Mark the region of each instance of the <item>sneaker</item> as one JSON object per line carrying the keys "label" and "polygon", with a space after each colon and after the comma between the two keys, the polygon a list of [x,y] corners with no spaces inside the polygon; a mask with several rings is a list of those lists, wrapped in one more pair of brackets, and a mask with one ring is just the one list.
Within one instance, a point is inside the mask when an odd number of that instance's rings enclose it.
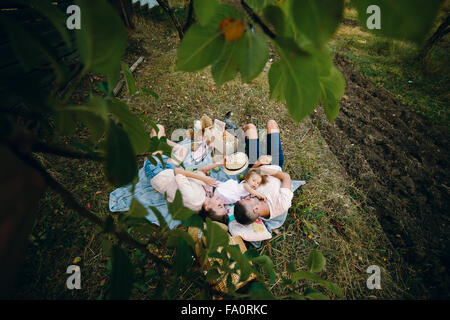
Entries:
{"label": "sneaker", "polygon": [[230,119],[233,114],[233,112],[232,111],[228,111],[225,115],[223,122],[225,122],[226,126],[225,127],[226,131],[227,129],[231,129],[235,130],[239,128],[233,123],[231,119]]}

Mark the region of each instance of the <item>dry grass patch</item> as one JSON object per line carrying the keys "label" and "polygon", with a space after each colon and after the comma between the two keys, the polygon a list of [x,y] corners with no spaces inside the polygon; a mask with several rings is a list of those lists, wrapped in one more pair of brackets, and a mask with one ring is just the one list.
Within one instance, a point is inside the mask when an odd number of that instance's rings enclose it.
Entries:
{"label": "dry grass patch", "polygon": [[[195,73],[177,72],[174,67],[176,50],[172,49],[159,51],[149,47],[144,49],[154,52],[139,70],[137,81],[138,87],[150,87],[159,93],[160,98],[158,102],[140,97],[128,98],[131,106],[140,112],[146,113],[155,120],[166,126],[168,132],[176,128],[187,128],[204,113],[212,117],[221,119],[226,111],[233,110],[235,122],[241,124],[251,122],[262,129],[268,119],[275,119],[281,127],[282,141],[286,159],[285,169],[295,179],[307,180],[307,185],[297,192],[287,221],[281,229],[281,235],[275,237],[261,248],[261,252],[271,255],[279,278],[273,287],[274,293],[283,294],[287,292],[281,282],[281,276],[286,276],[286,264],[292,261],[300,269],[304,269],[307,256],[312,248],[319,248],[327,259],[327,266],[322,276],[330,281],[334,281],[343,288],[347,299],[364,298],[375,295],[384,298],[397,298],[402,296],[403,289],[397,274],[397,261],[393,255],[388,241],[375,217],[363,211],[358,201],[352,198],[364,197],[353,185],[321,136],[319,130],[308,120],[298,124],[292,121],[284,105],[268,98],[267,67],[264,72],[249,84],[241,84],[239,77],[219,88],[215,86],[209,68]],[[382,271],[382,280],[383,290],[374,293],[366,288],[367,267],[373,264],[379,265]],[[138,30],[132,37],[143,36]],[[172,47],[165,44],[163,48]]]}
{"label": "dry grass patch", "polygon": [[[241,84],[239,77],[218,89],[215,85],[208,69],[195,73],[175,72],[174,65],[178,40],[176,34],[166,22],[154,22],[137,18],[135,31],[131,33],[128,50],[125,60],[130,65],[142,54],[146,60],[136,69],[135,76],[138,88],[151,88],[159,94],[159,100],[137,96],[129,97],[123,89],[121,96],[137,114],[147,116],[164,125],[169,133],[176,128],[189,128],[204,112],[212,117],[221,119],[227,110],[233,110],[235,123],[252,122],[262,129],[268,119],[275,119],[281,127],[282,141],[286,159],[285,169],[295,179],[307,180],[307,184],[295,193],[293,204],[286,222],[280,230],[281,234],[262,246],[261,252],[269,255],[273,260],[278,281],[271,288],[276,295],[286,294],[286,288],[282,285],[281,276],[287,276],[286,265],[292,261],[298,269],[305,269],[305,261],[312,247],[321,250],[327,259],[326,270],[320,275],[325,279],[336,282],[344,291],[346,299],[364,299],[375,294],[379,298],[396,298],[405,297],[404,288],[397,274],[398,262],[376,218],[362,210],[358,201],[364,200],[364,195],[353,186],[317,129],[309,119],[297,125],[292,121],[284,105],[268,98],[267,70],[249,84]],[[49,191],[42,200],[36,224],[33,230],[34,242],[30,245],[16,296],[20,298],[61,299],[89,299],[102,298],[109,282],[105,264],[106,259],[102,252],[100,231],[66,208],[60,198]],[[45,157],[54,168],[53,175],[75,193],[76,197],[93,211],[102,215],[108,213],[108,194],[114,189],[105,182],[102,170],[96,163],[53,159]],[[70,292],[63,290],[66,278],[65,269],[77,255],[82,258],[83,277],[83,289]],[[382,271],[382,290],[374,292],[366,288],[366,268],[373,264],[379,265]],[[154,292],[152,266],[146,264],[146,272],[142,274],[144,290],[134,290],[133,297],[139,299],[149,299]],[[178,299],[199,298],[198,291],[189,283],[183,283]],[[95,81],[88,79],[84,96],[95,87]],[[301,292],[308,284],[301,282],[296,290]]]}

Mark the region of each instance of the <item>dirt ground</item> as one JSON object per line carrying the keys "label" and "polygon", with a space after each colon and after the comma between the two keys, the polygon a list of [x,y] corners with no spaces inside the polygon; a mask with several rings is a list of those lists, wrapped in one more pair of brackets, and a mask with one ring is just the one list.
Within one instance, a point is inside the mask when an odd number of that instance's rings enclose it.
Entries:
{"label": "dirt ground", "polygon": [[351,63],[341,55],[336,55],[335,63],[343,73],[347,82],[347,87],[337,119],[332,123],[327,122],[323,112],[316,112],[312,118],[331,149],[351,178],[355,180],[357,188],[365,193],[361,201],[365,210],[375,212],[384,231],[394,246],[412,269],[414,278],[410,284],[416,293],[435,298],[448,298],[450,285],[449,271],[450,263],[449,218],[449,146],[448,135],[445,129],[433,126],[424,119],[394,99],[386,89],[378,88],[355,72]]}
{"label": "dirt ground", "polygon": [[[338,118],[332,123],[327,122],[320,107],[310,119],[298,124],[291,119],[284,104],[268,99],[267,65],[264,72],[249,84],[242,84],[238,78],[220,87],[216,87],[208,69],[195,73],[177,72],[174,67],[178,37],[166,24],[142,20],[130,37],[125,60],[130,66],[141,55],[146,58],[134,73],[138,88],[151,88],[159,94],[159,101],[136,95],[130,98],[123,89],[120,97],[137,115],[148,116],[165,126],[168,133],[177,128],[187,128],[204,113],[220,119],[230,109],[236,123],[253,123],[262,128],[268,119],[275,119],[282,129],[282,142],[286,158],[285,169],[295,179],[307,180],[307,184],[295,194],[290,214],[279,234],[261,248],[261,254],[268,254],[274,263],[278,281],[270,288],[278,296],[286,293],[280,277],[286,275],[286,264],[293,261],[298,269],[303,269],[311,248],[320,248],[327,260],[326,270],[320,276],[338,284],[344,291],[344,299],[373,299],[448,298],[448,279],[449,252],[447,207],[449,202],[448,181],[448,133],[435,127],[399,103],[386,91],[376,87],[357,73],[350,62],[338,55],[335,62],[347,79],[347,89]],[[49,191],[42,200],[14,299],[103,299],[109,277],[107,270],[108,258],[102,254],[102,232],[67,208],[58,196]],[[44,159],[54,166],[52,174],[92,211],[102,216],[108,215],[108,195],[115,188],[105,183],[102,168],[95,163],[58,159]],[[65,291],[65,269],[77,257],[81,257],[83,272],[83,290],[72,292]],[[366,267],[373,264],[381,267],[383,291],[375,292],[366,288]],[[145,290],[132,294],[134,299],[151,299],[154,284],[148,275],[143,278]],[[83,101],[99,80],[89,75],[83,83]],[[187,283],[178,299],[196,298]]]}

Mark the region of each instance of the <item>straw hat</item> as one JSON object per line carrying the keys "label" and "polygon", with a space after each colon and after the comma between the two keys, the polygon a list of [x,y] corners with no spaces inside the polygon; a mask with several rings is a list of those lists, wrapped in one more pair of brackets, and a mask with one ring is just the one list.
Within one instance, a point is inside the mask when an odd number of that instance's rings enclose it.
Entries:
{"label": "straw hat", "polygon": [[238,152],[230,155],[226,157],[226,162],[223,171],[229,175],[235,175],[239,174],[245,170],[248,166],[248,158],[246,154],[242,152]]}

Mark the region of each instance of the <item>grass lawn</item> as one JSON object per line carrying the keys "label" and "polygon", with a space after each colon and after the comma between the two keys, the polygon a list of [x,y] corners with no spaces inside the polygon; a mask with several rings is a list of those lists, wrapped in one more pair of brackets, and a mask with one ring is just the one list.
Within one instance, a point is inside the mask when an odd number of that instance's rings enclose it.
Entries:
{"label": "grass lawn", "polygon": [[448,57],[449,35],[445,36],[443,40],[432,49],[423,64],[417,59],[419,47],[411,43],[381,38],[363,30],[356,21],[357,13],[355,9],[346,8],[344,15],[347,20],[354,23],[341,24],[330,44],[331,51],[341,53],[353,62],[363,76],[369,79],[379,87],[384,87],[403,103],[435,124],[449,127],[450,115],[449,104],[450,106],[449,84],[450,66]]}
{"label": "grass lawn", "polygon": [[[271,287],[273,294],[282,295],[287,292],[281,278],[287,275],[287,264],[292,261],[297,269],[306,270],[306,260],[312,247],[321,250],[327,260],[325,271],[321,273],[322,277],[339,285],[344,291],[345,299],[411,298],[402,276],[404,266],[392,248],[375,217],[360,208],[365,195],[355,187],[321,136],[319,129],[308,119],[298,124],[289,117],[285,105],[268,98],[267,70],[249,84],[241,84],[239,77],[219,88],[215,86],[209,68],[193,74],[175,71],[177,36],[166,22],[154,22],[141,18],[136,20],[136,30],[130,33],[129,45],[125,59],[130,66],[141,54],[146,58],[134,73],[138,88],[150,88],[159,94],[158,102],[153,97],[129,96],[123,90],[120,98],[129,104],[132,111],[164,125],[168,134],[177,128],[188,128],[205,113],[211,117],[221,119],[226,111],[233,110],[235,123],[253,123],[262,129],[268,119],[275,119],[281,127],[281,136],[286,160],[284,169],[295,179],[307,180],[307,184],[295,193],[292,207],[280,233],[264,244],[259,251],[272,257],[278,280]],[[41,204],[24,267],[21,274],[17,297],[36,298],[79,298],[88,299],[103,298],[109,282],[110,259],[102,253],[102,233],[68,209],[55,194],[48,190]],[[47,157],[41,159],[56,165],[53,175],[73,192],[81,202],[100,215],[108,215],[108,197],[113,187],[104,183],[103,170],[95,163],[70,160],[57,160]],[[151,264],[144,265],[138,251],[130,249],[130,253],[137,266],[137,285],[133,292],[133,298],[151,298],[155,290],[155,270]],[[67,278],[64,269],[80,256],[83,273],[83,290],[71,292],[63,289]],[[382,273],[382,290],[372,291],[366,288],[367,268],[371,265],[379,265]],[[182,287],[175,297],[182,299],[199,298],[199,292],[189,283],[182,283]],[[88,76],[83,85],[93,91],[98,79]],[[155,247],[164,259],[171,260],[173,252]],[[345,42],[342,27],[338,34],[342,38],[334,44],[336,49]],[[437,106],[423,111],[442,116]],[[297,288],[300,294],[310,284],[304,281]],[[376,59],[363,54],[361,59]],[[347,55],[357,54],[348,48]],[[81,100],[89,95],[87,90]],[[362,33],[360,41],[367,36]]]}

